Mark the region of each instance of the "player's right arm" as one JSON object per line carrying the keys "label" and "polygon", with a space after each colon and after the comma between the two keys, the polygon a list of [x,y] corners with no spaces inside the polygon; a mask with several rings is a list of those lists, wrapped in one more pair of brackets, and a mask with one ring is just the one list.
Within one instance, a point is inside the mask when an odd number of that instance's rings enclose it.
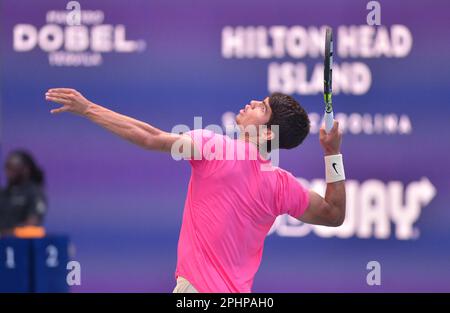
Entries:
{"label": "player's right arm", "polygon": [[[344,222],[345,216],[346,201],[345,180],[341,180],[339,181],[327,183],[325,198],[310,189],[309,194],[309,204],[305,212],[298,219],[306,223],[329,226],[340,226]],[[342,139],[342,134],[339,130],[337,121],[335,121],[332,130],[327,134],[322,126],[320,130],[320,142],[324,150],[325,156],[332,156],[340,154],[340,147]],[[338,169],[343,171],[343,168]]]}
{"label": "player's right arm", "polygon": [[[88,100],[80,93],[74,89],[62,88],[56,88],[54,89],[49,89],[46,94],[46,100],[54,102],[62,105],[61,107],[51,110],[51,114],[66,112],[70,112],[84,117],[124,139],[149,150],[173,153],[172,147],[175,142],[179,148],[176,153],[182,154],[187,157],[193,156],[197,152],[191,138],[186,135],[169,133],[152,126],[149,124],[118,113],[96,104]],[[182,151],[186,149],[189,151]]]}

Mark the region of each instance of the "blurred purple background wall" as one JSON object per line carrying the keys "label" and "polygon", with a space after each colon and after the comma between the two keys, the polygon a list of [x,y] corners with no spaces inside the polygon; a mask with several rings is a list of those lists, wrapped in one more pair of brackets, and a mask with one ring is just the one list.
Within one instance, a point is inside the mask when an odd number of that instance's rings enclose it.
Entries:
{"label": "blurred purple background wall", "polygon": [[[81,118],[67,114],[55,116],[49,114],[50,105],[44,101],[44,92],[51,87],[74,87],[93,101],[168,131],[176,124],[185,124],[193,128],[193,116],[203,116],[203,124],[221,124],[224,112],[236,112],[251,99],[261,99],[269,93],[269,81],[278,75],[270,72],[270,64],[304,64],[309,82],[316,65],[323,61],[320,55],[242,58],[223,56],[222,31],[226,28],[261,26],[266,30],[275,25],[318,29],[327,24],[334,28],[338,47],[340,38],[338,30],[346,31],[351,25],[366,26],[366,1],[293,1],[289,0],[241,1],[136,1],[80,1],[82,10],[96,11],[103,16],[99,24],[124,25],[126,40],[132,40],[132,52],[115,51],[114,44],[111,52],[96,52],[90,36],[90,47],[81,54],[95,65],[68,66],[57,62],[71,54],[66,46],[50,52],[38,46],[20,52],[20,42],[14,43],[14,32],[18,24],[31,24],[37,31],[52,23],[49,11],[65,11],[66,1],[1,0],[0,5],[0,40],[2,127],[2,155],[17,147],[31,150],[46,172],[50,206],[46,225],[50,233],[68,233],[76,247],[76,257],[82,267],[82,285],[71,288],[75,292],[105,291],[171,292],[174,287],[177,243],[190,169],[188,162],[176,162],[166,155],[145,151],[123,141]],[[448,1],[396,1],[381,1],[381,27],[391,36],[391,25],[404,25],[411,35],[412,47],[403,57],[372,57],[335,55],[336,68],[361,62],[370,72],[370,87],[362,94],[341,91],[334,98],[334,108],[348,124],[343,145],[347,176],[351,185],[348,196],[354,217],[339,236],[328,236],[323,230],[295,224],[282,218],[267,239],[262,263],[254,284],[255,292],[351,291],[450,291],[450,191],[449,142],[450,88],[450,25]],[[280,154],[280,166],[310,182],[324,176],[322,153],[314,130],[301,147]],[[308,95],[294,90],[294,95],[314,117],[323,112],[323,100],[319,91]],[[382,286],[371,287],[366,284],[367,264],[372,259],[381,263]],[[403,208],[414,221],[402,231],[396,215]],[[401,192],[395,191],[394,182],[399,182]],[[379,134],[366,128],[379,127]],[[63,31],[68,26],[57,24]],[[93,25],[86,27],[92,33]]]}

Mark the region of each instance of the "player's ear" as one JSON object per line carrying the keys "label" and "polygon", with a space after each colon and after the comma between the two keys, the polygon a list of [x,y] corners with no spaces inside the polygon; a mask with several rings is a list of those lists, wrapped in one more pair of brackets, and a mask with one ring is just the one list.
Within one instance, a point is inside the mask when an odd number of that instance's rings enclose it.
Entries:
{"label": "player's ear", "polygon": [[267,141],[274,139],[274,134],[271,130],[270,128],[266,127],[264,127],[262,134],[263,139]]}

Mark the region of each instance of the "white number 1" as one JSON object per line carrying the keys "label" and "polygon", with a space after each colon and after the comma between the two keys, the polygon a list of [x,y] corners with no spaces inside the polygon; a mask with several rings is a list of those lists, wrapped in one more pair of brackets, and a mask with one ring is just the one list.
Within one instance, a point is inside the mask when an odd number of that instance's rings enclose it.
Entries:
{"label": "white number 1", "polygon": [[14,249],[11,247],[6,247],[6,268],[11,268],[9,269],[15,268],[15,262],[14,253]]}

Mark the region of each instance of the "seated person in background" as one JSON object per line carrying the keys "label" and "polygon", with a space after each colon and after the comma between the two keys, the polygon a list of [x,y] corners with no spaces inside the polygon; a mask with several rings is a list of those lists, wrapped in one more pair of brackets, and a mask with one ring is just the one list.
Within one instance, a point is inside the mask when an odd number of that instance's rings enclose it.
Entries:
{"label": "seated person in background", "polygon": [[5,169],[7,182],[7,186],[0,194],[0,235],[13,235],[17,237],[42,237],[46,234],[42,226],[43,219],[47,210],[47,203],[43,188],[44,182],[44,176],[42,171],[36,164],[33,158],[28,152],[17,150],[9,154],[5,163]]}

